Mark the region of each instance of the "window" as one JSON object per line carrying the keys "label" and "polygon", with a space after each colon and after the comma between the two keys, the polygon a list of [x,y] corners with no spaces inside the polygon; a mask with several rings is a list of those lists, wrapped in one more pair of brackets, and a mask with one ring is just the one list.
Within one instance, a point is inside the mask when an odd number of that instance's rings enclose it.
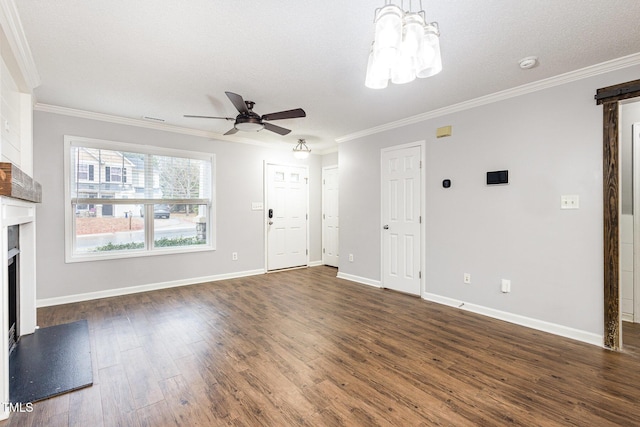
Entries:
{"label": "window", "polygon": [[213,183],[215,160],[214,154],[193,152],[65,136],[66,258],[68,262],[208,250],[214,250],[213,219]]}
{"label": "window", "polygon": [[105,166],[105,180],[108,182],[121,182],[126,183],[126,168],[110,166]]}
{"label": "window", "polygon": [[94,165],[92,164],[80,163],[78,164],[77,175],[77,179],[80,181],[93,181],[94,179]]}

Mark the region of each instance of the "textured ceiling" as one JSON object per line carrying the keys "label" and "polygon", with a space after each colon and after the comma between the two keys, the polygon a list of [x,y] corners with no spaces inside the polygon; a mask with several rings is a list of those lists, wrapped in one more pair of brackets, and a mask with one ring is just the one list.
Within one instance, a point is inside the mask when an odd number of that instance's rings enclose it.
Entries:
{"label": "textured ceiling", "polygon": [[[183,114],[234,116],[238,114],[223,92],[233,91],[256,103],[254,110],[261,114],[301,107],[307,111],[307,118],[282,120],[274,123],[294,130],[285,137],[267,131],[236,134],[259,141],[293,145],[298,138],[305,138],[316,152],[335,147],[335,138],[630,54],[640,52],[640,2],[623,0],[542,0],[532,1],[496,0],[423,0],[428,20],[440,22],[443,71],[437,76],[375,91],[363,86],[367,59],[372,38],[374,9],[384,1],[232,0],[18,0],[16,4],[42,83],[34,92],[39,103],[139,119],[143,116],[162,118],[168,124],[224,134],[232,125],[231,121],[182,118]],[[527,71],[519,70],[518,60],[529,55],[539,56],[540,66]],[[412,9],[418,8],[419,1],[412,1]]]}

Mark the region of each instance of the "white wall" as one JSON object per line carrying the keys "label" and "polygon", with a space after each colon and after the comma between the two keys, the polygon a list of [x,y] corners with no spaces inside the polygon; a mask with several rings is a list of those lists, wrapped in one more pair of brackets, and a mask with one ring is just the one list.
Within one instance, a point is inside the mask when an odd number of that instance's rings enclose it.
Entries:
{"label": "white wall", "polygon": [[[594,93],[599,88],[636,79],[640,70],[637,66],[554,87],[343,143],[339,145],[341,234],[340,239],[340,273],[380,281],[380,148],[422,140],[427,143],[426,234],[426,292],[437,295],[601,336],[603,331],[602,107],[595,104]],[[510,181],[508,186],[486,187],[485,172],[508,168]],[[560,210],[560,196],[564,194],[579,194],[580,210]],[[435,139],[436,127],[453,125],[453,137]],[[499,285],[502,278],[511,280],[512,293],[502,294]],[[443,189],[440,182],[446,178],[453,180],[451,189]],[[472,274],[472,285],[463,284],[463,272]],[[348,253],[354,253],[354,262],[348,262]]]}
{"label": "white wall", "polygon": [[[290,150],[276,151],[245,144],[226,142],[168,132],[43,112],[34,112],[34,177],[43,186],[43,203],[37,207],[37,295],[39,300],[121,288],[264,269],[264,234],[263,211],[251,211],[251,202],[263,201],[263,161],[291,164],[308,164],[310,173],[309,198],[310,243],[310,262],[321,261],[321,178],[322,156],[312,155],[305,161],[295,160]],[[64,264],[64,221],[63,138],[65,134],[108,140],[216,153],[216,251]],[[238,252],[239,261],[231,261],[231,252]]]}
{"label": "white wall", "polygon": [[322,167],[338,165],[338,152],[336,151],[337,152],[329,153],[323,156],[322,161]]}

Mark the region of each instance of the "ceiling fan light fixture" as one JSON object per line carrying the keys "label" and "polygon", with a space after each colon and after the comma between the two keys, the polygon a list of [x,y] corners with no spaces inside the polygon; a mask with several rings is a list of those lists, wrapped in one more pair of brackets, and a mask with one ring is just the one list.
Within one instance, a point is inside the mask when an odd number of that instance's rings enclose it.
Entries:
{"label": "ceiling fan light fixture", "polygon": [[306,143],[305,139],[298,139],[298,143],[297,144],[293,149],[294,157],[298,159],[304,159],[308,158],[311,151],[311,150],[306,144]]}
{"label": "ceiling fan light fixture", "polygon": [[239,113],[235,118],[229,117],[202,116],[200,115],[185,115],[184,117],[198,118],[219,119],[234,121],[234,127],[228,131],[223,135],[233,135],[239,131],[250,132],[257,132],[263,129],[282,135],[287,135],[292,131],[269,122],[271,121],[295,118],[306,117],[306,112],[301,108],[294,109],[270,113],[261,116],[254,112],[253,108],[255,104],[253,101],[245,101],[242,96],[232,92],[226,91],[225,93],[238,112]]}
{"label": "ceiling fan light fixture", "polygon": [[263,129],[264,125],[260,119],[252,118],[247,118],[246,120],[236,121],[234,127],[238,130],[248,132],[257,132]]}

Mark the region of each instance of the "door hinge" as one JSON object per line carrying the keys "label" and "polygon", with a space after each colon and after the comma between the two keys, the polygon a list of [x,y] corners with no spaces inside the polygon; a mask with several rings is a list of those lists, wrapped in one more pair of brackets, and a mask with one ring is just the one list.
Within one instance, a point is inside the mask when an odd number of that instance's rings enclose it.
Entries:
{"label": "door hinge", "polygon": [[327,184],[326,183],[326,181],[324,178],[323,180],[323,185]]}
{"label": "door hinge", "polygon": [[326,219],[326,214],[323,214],[323,219]]}
{"label": "door hinge", "polygon": [[419,168],[422,168],[422,162],[420,159],[419,164]]}
{"label": "door hinge", "polygon": [[306,214],[306,220],[308,220],[308,214]]}
{"label": "door hinge", "polygon": [[306,249],[306,255],[308,255],[308,249]]}
{"label": "door hinge", "polygon": [[418,275],[421,280],[421,272],[420,270]]}
{"label": "door hinge", "polygon": [[423,217],[419,216],[419,221],[420,225],[422,222],[422,218]]}
{"label": "door hinge", "polygon": [[323,253],[326,253],[326,249],[324,247],[323,249]]}

